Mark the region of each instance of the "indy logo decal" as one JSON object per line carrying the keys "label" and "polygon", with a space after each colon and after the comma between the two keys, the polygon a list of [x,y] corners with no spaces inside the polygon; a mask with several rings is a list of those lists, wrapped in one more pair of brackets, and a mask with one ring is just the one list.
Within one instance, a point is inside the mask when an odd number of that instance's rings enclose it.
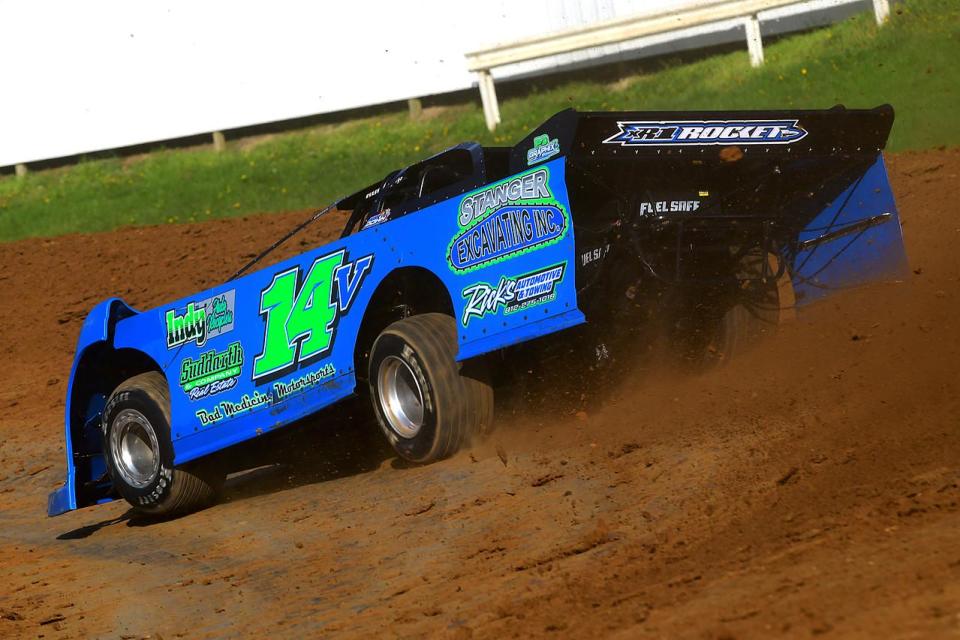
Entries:
{"label": "indy logo decal", "polygon": [[806,137],[807,132],[796,119],[776,120],[653,121],[617,121],[618,132],[604,140],[603,144],[616,144],[622,146],[701,145],[781,145],[794,143]]}
{"label": "indy logo decal", "polygon": [[196,302],[189,302],[181,313],[176,309],[169,309],[164,314],[164,321],[166,332],[166,345],[169,350],[193,341],[202,348],[208,339],[231,331],[234,326],[234,312],[235,290],[230,290],[221,294]]}

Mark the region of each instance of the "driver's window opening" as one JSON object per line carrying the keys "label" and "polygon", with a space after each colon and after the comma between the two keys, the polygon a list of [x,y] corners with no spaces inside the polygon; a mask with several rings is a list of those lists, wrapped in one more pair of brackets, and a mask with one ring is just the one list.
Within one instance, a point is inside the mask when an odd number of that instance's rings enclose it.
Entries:
{"label": "driver's window opening", "polygon": [[342,204],[348,209],[352,208],[351,222],[355,220],[355,226],[348,224],[344,236],[363,229],[376,217],[385,217],[382,222],[422,208],[472,186],[470,182],[475,178],[474,160],[470,151],[466,149],[453,149],[426,161],[411,166],[405,170],[392,173],[378,186],[350,198]]}
{"label": "driver's window opening", "polygon": [[388,210],[394,215],[424,206],[423,200],[440,194],[448,188],[473,177],[473,160],[470,152],[464,149],[454,149],[424,162],[410,167],[389,186],[388,192],[382,199],[377,213],[382,213]]}

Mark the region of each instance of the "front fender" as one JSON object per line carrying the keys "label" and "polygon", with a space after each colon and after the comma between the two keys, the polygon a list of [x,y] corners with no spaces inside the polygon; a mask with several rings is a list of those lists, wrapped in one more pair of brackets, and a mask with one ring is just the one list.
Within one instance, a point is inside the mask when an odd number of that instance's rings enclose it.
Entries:
{"label": "front fender", "polygon": [[73,405],[74,389],[78,367],[89,350],[99,345],[111,345],[115,326],[119,320],[133,315],[138,312],[118,298],[111,298],[100,303],[92,309],[84,321],[79,333],[78,342],[67,388],[65,404],[65,432],[67,472],[65,484],[48,495],[48,516],[54,516],[77,508],[77,483],[73,433],[78,421],[86,417],[78,413]]}

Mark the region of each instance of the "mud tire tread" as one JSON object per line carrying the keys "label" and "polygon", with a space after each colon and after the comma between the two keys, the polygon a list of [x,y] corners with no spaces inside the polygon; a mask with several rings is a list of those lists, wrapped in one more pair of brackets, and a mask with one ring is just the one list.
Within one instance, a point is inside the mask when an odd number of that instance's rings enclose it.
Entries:
{"label": "mud tire tread", "polygon": [[[493,422],[493,389],[485,379],[464,375],[462,363],[456,362],[457,348],[457,324],[452,317],[439,313],[427,313],[409,317],[389,325],[380,335],[371,353],[376,353],[382,337],[392,335],[410,345],[423,365],[432,388],[432,401],[435,405],[437,423],[432,444],[425,454],[412,457],[399,450],[402,456],[413,462],[426,463],[449,457],[470,441],[472,437],[489,429]],[[370,371],[370,386],[376,385],[377,373]],[[388,429],[378,411],[381,428],[390,435]],[[376,398],[375,390],[371,388],[371,397]]]}
{"label": "mud tire tread", "polygon": [[[166,517],[185,514],[202,508],[214,502],[224,474],[218,472],[209,465],[198,465],[189,468],[182,465],[172,469],[172,477],[169,490],[160,502],[148,505],[138,504],[125,496],[135,511],[146,515]],[[111,395],[104,410],[105,417],[111,415],[116,404],[130,392],[138,392],[146,396],[156,407],[162,415],[167,424],[155,426],[159,438],[170,438],[170,427],[171,419],[169,390],[165,377],[159,372],[151,371],[134,376],[121,383]],[[105,447],[108,433],[106,425],[104,431]]]}

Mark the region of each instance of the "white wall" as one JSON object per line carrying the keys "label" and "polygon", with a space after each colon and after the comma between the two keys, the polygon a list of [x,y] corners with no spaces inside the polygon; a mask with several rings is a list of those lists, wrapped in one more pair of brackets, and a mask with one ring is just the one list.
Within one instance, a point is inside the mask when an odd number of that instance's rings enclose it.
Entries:
{"label": "white wall", "polygon": [[[0,0],[0,166],[46,159],[447,92],[473,86],[462,54],[492,44],[617,16],[695,4],[703,0],[429,0],[418,2],[359,0],[340,2],[155,0],[151,2],[123,0]],[[660,37],[537,61],[493,72],[499,78],[588,61],[599,56],[636,56],[635,46],[644,45],[643,53],[662,53],[678,46]],[[764,31],[802,27],[840,15],[833,13],[767,25]],[[727,26],[725,40],[743,37]],[[815,0],[820,5],[833,6],[832,0]]]}

